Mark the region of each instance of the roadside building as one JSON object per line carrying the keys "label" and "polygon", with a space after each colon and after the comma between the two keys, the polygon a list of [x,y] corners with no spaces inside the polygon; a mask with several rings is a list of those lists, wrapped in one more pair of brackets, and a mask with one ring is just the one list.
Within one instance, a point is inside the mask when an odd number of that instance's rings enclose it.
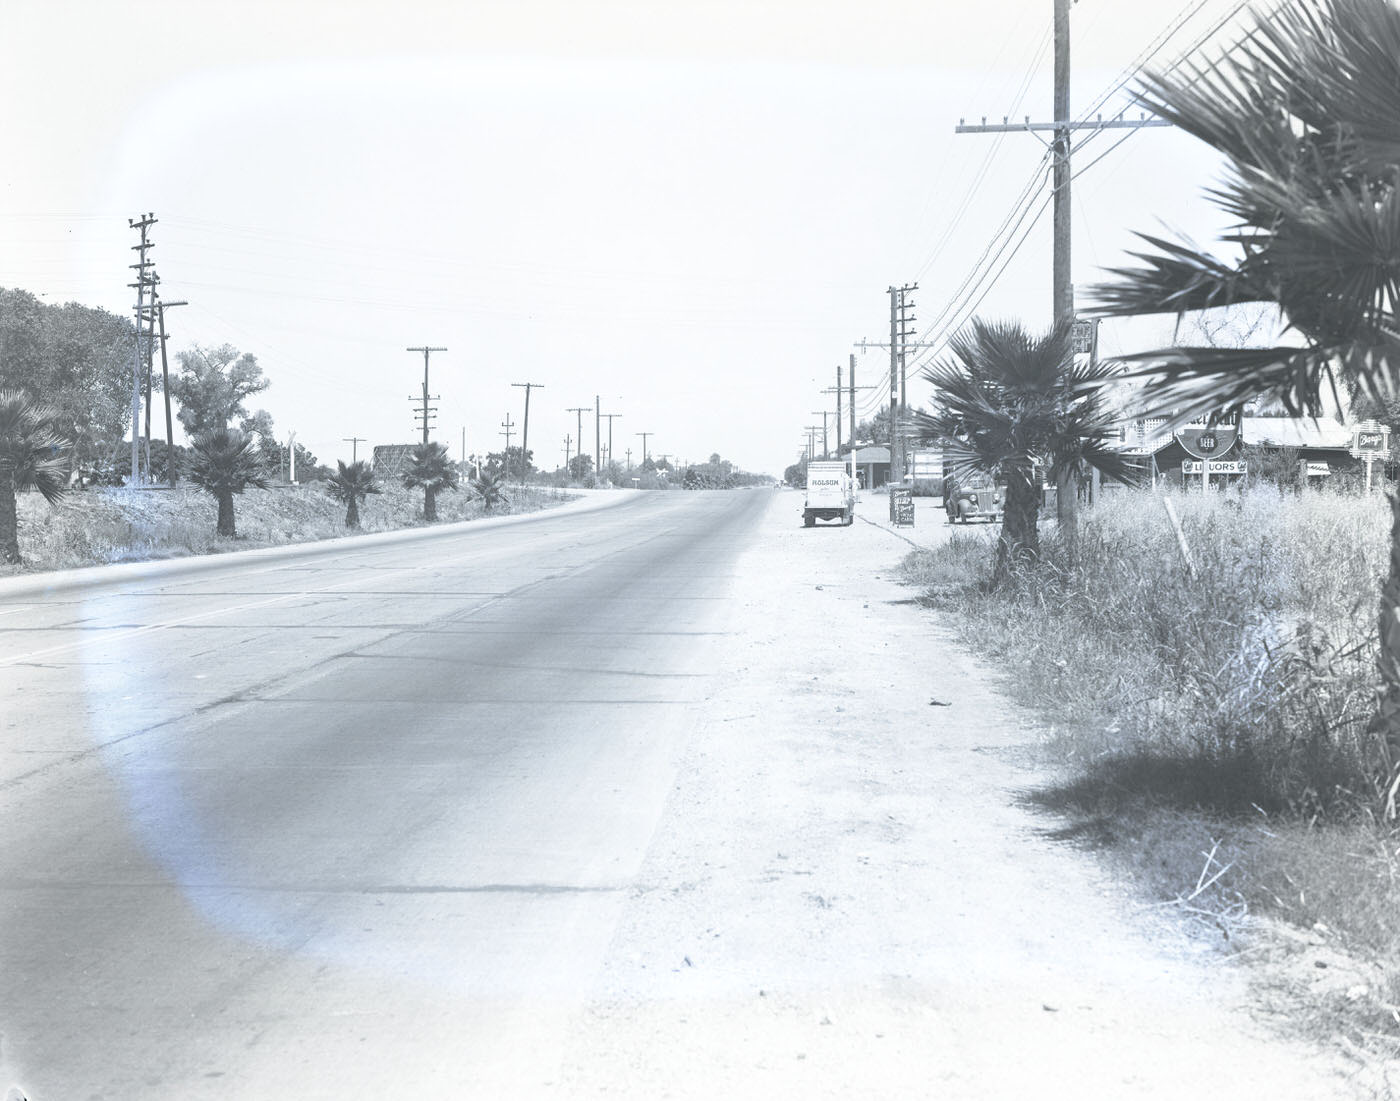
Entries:
{"label": "roadside building", "polygon": [[880,488],[888,483],[890,477],[891,459],[888,447],[881,445],[857,446],[856,453],[856,466],[860,487],[868,489]]}

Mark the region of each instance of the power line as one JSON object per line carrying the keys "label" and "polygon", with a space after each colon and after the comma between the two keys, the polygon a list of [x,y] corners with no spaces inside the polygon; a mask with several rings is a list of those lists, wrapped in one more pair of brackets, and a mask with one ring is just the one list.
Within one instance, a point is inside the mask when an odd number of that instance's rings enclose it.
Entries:
{"label": "power line", "polygon": [[[1020,249],[1049,201],[1060,189],[1054,186],[1012,248],[1012,240],[1036,202],[1030,195],[1042,166],[1053,151],[1047,149],[1031,186],[1024,190],[986,249],[935,320],[921,337],[921,341],[934,344],[934,348],[921,356],[918,366],[933,358],[947,343],[947,335],[977,309]],[[1090,124],[1089,117],[1161,51],[1186,23],[1203,9],[1204,0],[1199,0],[1194,7],[1183,10],[1116,79],[1109,89],[1098,97],[1089,111],[1076,119],[1076,125],[1092,128],[1092,133],[1073,150],[1079,152],[1111,125]],[[1242,0],[1193,42],[1167,71],[1173,71],[1248,5],[1248,0]],[[1066,180],[1077,178],[1119,147],[1137,131],[1129,127],[1126,134],[1089,163],[1072,172]],[[1003,241],[1000,236],[1014,218],[1015,223]],[[1009,247],[1010,255],[997,267],[998,262]],[[939,335],[930,342],[927,337],[936,330]]]}

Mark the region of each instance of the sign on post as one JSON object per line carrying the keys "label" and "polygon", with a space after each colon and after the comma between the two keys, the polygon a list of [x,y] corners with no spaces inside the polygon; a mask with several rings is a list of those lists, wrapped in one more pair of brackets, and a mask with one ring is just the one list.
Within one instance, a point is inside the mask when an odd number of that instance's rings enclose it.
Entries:
{"label": "sign on post", "polygon": [[915,526],[915,508],[911,489],[907,487],[890,486],[890,519],[897,526]]}
{"label": "sign on post", "polygon": [[1389,442],[1390,428],[1369,420],[1356,426],[1353,433],[1353,443],[1350,452],[1353,457],[1362,459],[1365,465],[1366,477],[1366,494],[1371,494],[1373,463],[1387,461],[1390,456]]}

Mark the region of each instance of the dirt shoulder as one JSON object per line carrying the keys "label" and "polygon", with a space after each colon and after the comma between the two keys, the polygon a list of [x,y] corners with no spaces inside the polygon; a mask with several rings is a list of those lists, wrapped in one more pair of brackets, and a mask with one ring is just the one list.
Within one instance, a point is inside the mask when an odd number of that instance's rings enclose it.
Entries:
{"label": "dirt shoulder", "polygon": [[[1047,838],[1055,823],[1020,807],[1017,795],[1041,779],[1028,765],[1035,728],[995,690],[992,672],[976,664],[895,578],[908,545],[882,522],[803,530],[797,494],[775,493],[760,537],[737,565],[721,669],[597,985],[595,1002],[579,1023],[554,1083],[559,1096],[706,1097],[1174,1098],[1227,1088],[1234,1098],[1366,1097],[1339,1058],[1274,1036],[1249,1013],[1244,977],[1229,958],[1129,899],[1088,856]],[[917,540],[938,538],[933,515],[911,534]],[[865,519],[878,519],[879,500],[863,504]]]}

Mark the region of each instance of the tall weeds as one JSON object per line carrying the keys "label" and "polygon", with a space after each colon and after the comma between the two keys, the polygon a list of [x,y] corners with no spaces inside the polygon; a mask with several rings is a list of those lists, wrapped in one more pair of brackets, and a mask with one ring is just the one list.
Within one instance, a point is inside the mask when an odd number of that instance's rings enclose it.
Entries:
{"label": "tall weeds", "polygon": [[1164,800],[1233,813],[1259,811],[1345,816],[1374,806],[1379,794],[1376,754],[1365,726],[1375,703],[1376,646],[1374,611],[1387,548],[1385,501],[1318,494],[1286,495],[1264,486],[1239,497],[1188,495],[1173,499],[1197,567],[1193,578],[1184,566],[1160,496],[1149,492],[1119,492],[1085,515],[1073,544],[1047,536],[1039,561],[1016,569],[1008,584],[989,591],[990,549],[974,538],[957,537],[944,548],[912,556],[906,568],[936,604],[959,613],[977,641],[998,658],[1022,693],[1044,711],[1056,732],[1052,747],[1066,760],[1116,782],[1151,788]]}

